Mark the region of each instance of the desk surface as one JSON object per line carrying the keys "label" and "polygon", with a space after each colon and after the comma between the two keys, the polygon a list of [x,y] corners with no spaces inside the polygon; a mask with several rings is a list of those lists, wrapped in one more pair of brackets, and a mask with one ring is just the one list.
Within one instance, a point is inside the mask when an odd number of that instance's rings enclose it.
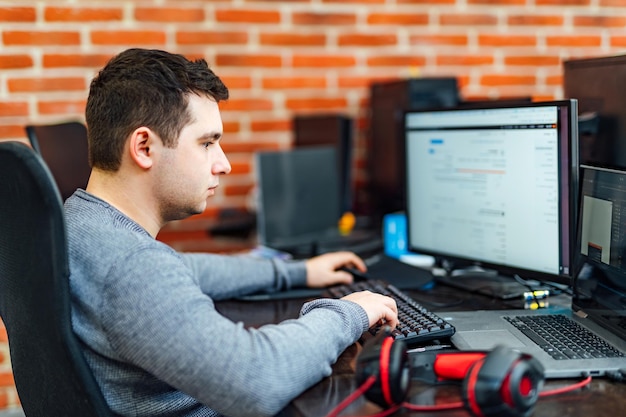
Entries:
{"label": "desk surface", "polygon": [[[614,417],[622,414],[626,408],[626,383],[618,383],[603,379],[595,379],[587,387],[569,393],[540,398],[535,407],[534,416],[549,417]],[[355,344],[348,348],[339,358],[333,368],[333,374],[309,389],[294,400],[279,416],[284,417],[293,416],[300,417],[318,417],[326,415],[330,410],[355,390],[354,369],[355,358],[361,350],[361,345]],[[304,300],[243,301],[224,301],[217,303],[218,309],[227,317],[253,327],[297,317]],[[522,301],[504,301],[473,294],[465,294],[455,289],[440,285],[426,292],[406,291],[419,302],[433,311],[522,308]],[[460,388],[456,385],[431,386],[413,382],[408,402],[426,405],[460,402]],[[360,397],[340,415],[366,415],[380,411],[379,407],[369,402],[363,397]],[[418,412],[403,410],[393,415],[427,417],[444,415],[441,411],[426,412],[422,411]],[[552,389],[570,385],[579,381],[573,380],[551,380],[546,382],[544,389]],[[469,416],[467,412],[461,409],[445,412],[446,416]]]}

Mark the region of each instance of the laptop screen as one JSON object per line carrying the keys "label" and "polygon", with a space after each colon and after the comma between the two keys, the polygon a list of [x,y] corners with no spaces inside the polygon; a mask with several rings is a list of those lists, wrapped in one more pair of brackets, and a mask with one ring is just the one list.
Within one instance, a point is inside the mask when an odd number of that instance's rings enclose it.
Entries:
{"label": "laptop screen", "polygon": [[574,309],[583,311],[590,316],[626,339],[626,170],[615,170],[581,165],[581,179],[580,210],[577,251],[580,261],[580,267],[574,281]]}

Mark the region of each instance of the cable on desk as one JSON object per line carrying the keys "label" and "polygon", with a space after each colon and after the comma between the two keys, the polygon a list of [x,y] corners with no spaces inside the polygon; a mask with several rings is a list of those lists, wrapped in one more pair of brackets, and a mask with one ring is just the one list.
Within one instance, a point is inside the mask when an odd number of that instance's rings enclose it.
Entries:
{"label": "cable on desk", "polygon": [[539,397],[543,397],[560,394],[569,392],[587,386],[592,380],[592,376],[587,376],[585,379],[575,384],[563,387],[550,390],[543,391],[539,393]]}
{"label": "cable on desk", "polygon": [[[405,402],[391,407],[378,413],[368,415],[368,417],[385,417],[390,415],[402,408],[412,411],[421,412],[431,412],[451,410],[464,408],[464,403],[459,401],[442,404],[430,405],[421,405]],[[377,376],[372,375],[359,387],[351,394],[342,401],[332,410],[325,417],[336,417],[357,398],[365,393],[376,382]],[[570,392],[585,387],[592,381],[592,377],[589,375],[580,382],[563,387],[550,390],[540,391],[539,398]]]}
{"label": "cable on desk", "polygon": [[[332,410],[325,417],[337,417],[341,411],[342,411],[348,406],[357,398],[365,393],[369,389],[370,389],[377,379],[377,375],[372,375],[365,380],[356,390],[343,400]],[[385,410],[375,414],[370,415],[369,417],[384,417],[390,415],[394,413],[401,408],[401,405],[396,405]]]}

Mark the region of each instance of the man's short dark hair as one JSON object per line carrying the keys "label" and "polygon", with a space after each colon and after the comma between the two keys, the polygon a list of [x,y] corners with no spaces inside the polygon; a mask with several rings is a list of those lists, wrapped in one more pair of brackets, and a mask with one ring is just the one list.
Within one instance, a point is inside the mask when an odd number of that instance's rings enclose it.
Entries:
{"label": "man's short dark hair", "polygon": [[217,102],[228,99],[228,89],[209,67],[206,61],[202,59],[192,61],[181,55],[159,50],[140,49],[134,48],[125,51],[112,58],[91,82],[86,109],[86,120],[89,138],[89,156],[92,166],[104,170],[115,171],[119,168],[124,145],[130,134],[139,127],[146,126],[155,132],[162,140],[165,146],[173,148],[177,146],[177,139],[181,131],[192,119],[188,111],[188,99],[190,94],[204,95],[212,98]]}

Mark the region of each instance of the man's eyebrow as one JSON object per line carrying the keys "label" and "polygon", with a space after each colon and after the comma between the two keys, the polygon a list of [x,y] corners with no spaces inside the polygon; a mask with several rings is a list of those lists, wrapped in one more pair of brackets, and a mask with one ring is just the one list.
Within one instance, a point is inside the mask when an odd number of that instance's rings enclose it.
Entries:
{"label": "man's eyebrow", "polygon": [[197,139],[200,140],[218,140],[222,137],[222,133],[218,132],[209,132],[202,135]]}

